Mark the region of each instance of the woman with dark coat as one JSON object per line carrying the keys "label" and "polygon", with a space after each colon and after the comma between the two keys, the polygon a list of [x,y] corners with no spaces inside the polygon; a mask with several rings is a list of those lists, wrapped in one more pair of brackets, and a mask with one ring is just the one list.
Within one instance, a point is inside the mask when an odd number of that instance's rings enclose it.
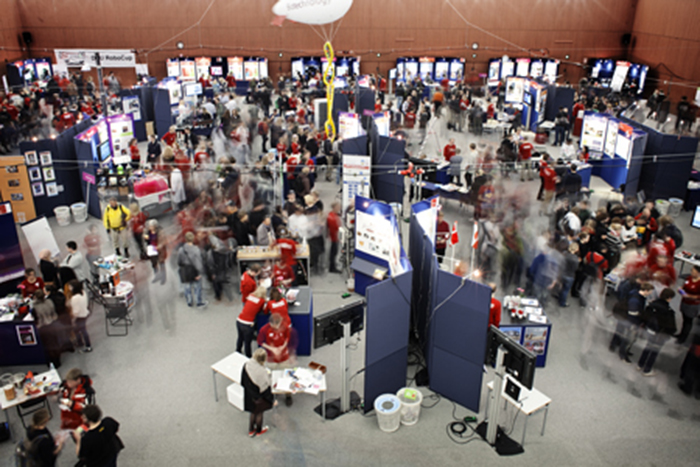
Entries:
{"label": "woman with dark coat", "polygon": [[268,431],[269,427],[263,425],[263,412],[271,409],[275,403],[271,390],[271,377],[265,366],[267,358],[267,353],[265,349],[259,348],[254,352],[252,357],[243,367],[241,378],[242,385],[244,388],[244,407],[245,411],[250,412],[249,435],[251,437],[260,436]]}

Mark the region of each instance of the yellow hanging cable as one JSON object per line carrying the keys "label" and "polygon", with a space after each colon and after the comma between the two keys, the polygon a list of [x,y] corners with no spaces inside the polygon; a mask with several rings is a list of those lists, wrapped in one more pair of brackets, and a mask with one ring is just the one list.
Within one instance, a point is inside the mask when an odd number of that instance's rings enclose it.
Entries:
{"label": "yellow hanging cable", "polygon": [[333,142],[336,136],[336,128],[333,119],[334,79],[335,81],[334,51],[330,42],[326,41],[323,47],[328,66],[323,74],[323,81],[326,87],[327,105],[327,119],[324,125],[326,134],[328,139]]}

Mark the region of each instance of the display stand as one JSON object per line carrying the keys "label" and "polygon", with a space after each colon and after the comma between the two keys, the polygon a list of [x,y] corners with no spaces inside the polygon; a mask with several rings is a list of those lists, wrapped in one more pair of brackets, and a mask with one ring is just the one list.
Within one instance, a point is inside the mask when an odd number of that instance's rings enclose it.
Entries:
{"label": "display stand", "polygon": [[514,455],[524,452],[522,446],[511,438],[499,427],[498,422],[501,412],[502,405],[499,400],[503,391],[505,384],[505,371],[504,360],[507,352],[501,344],[497,351],[497,363],[495,371],[494,388],[490,395],[489,410],[484,421],[476,427],[476,431],[482,438],[495,448],[498,455]]}

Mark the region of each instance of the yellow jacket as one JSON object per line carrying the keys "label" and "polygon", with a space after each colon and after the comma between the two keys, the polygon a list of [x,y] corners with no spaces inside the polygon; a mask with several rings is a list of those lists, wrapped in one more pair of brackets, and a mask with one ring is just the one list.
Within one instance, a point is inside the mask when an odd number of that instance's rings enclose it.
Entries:
{"label": "yellow jacket", "polygon": [[109,204],[104,211],[103,219],[104,225],[106,229],[120,230],[126,227],[126,223],[130,220],[131,216],[129,209],[118,203],[117,209],[113,209]]}

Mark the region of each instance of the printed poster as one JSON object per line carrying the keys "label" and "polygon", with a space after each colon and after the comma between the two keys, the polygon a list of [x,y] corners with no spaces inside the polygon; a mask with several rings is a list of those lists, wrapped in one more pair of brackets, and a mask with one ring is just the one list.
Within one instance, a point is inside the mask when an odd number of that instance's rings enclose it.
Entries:
{"label": "printed poster", "polygon": [[354,203],[355,197],[358,195],[369,198],[370,194],[370,178],[371,158],[367,156],[343,155],[343,181],[342,208],[343,212],[346,212],[347,207]]}
{"label": "printed poster", "polygon": [[523,346],[528,350],[537,356],[544,355],[545,351],[548,331],[548,327],[544,326],[540,327],[525,327],[524,330]]}
{"label": "printed poster", "polygon": [[356,250],[385,261],[390,262],[390,250],[394,247],[392,242],[394,231],[390,221],[386,218],[380,215],[372,215],[357,209],[356,212]]}

